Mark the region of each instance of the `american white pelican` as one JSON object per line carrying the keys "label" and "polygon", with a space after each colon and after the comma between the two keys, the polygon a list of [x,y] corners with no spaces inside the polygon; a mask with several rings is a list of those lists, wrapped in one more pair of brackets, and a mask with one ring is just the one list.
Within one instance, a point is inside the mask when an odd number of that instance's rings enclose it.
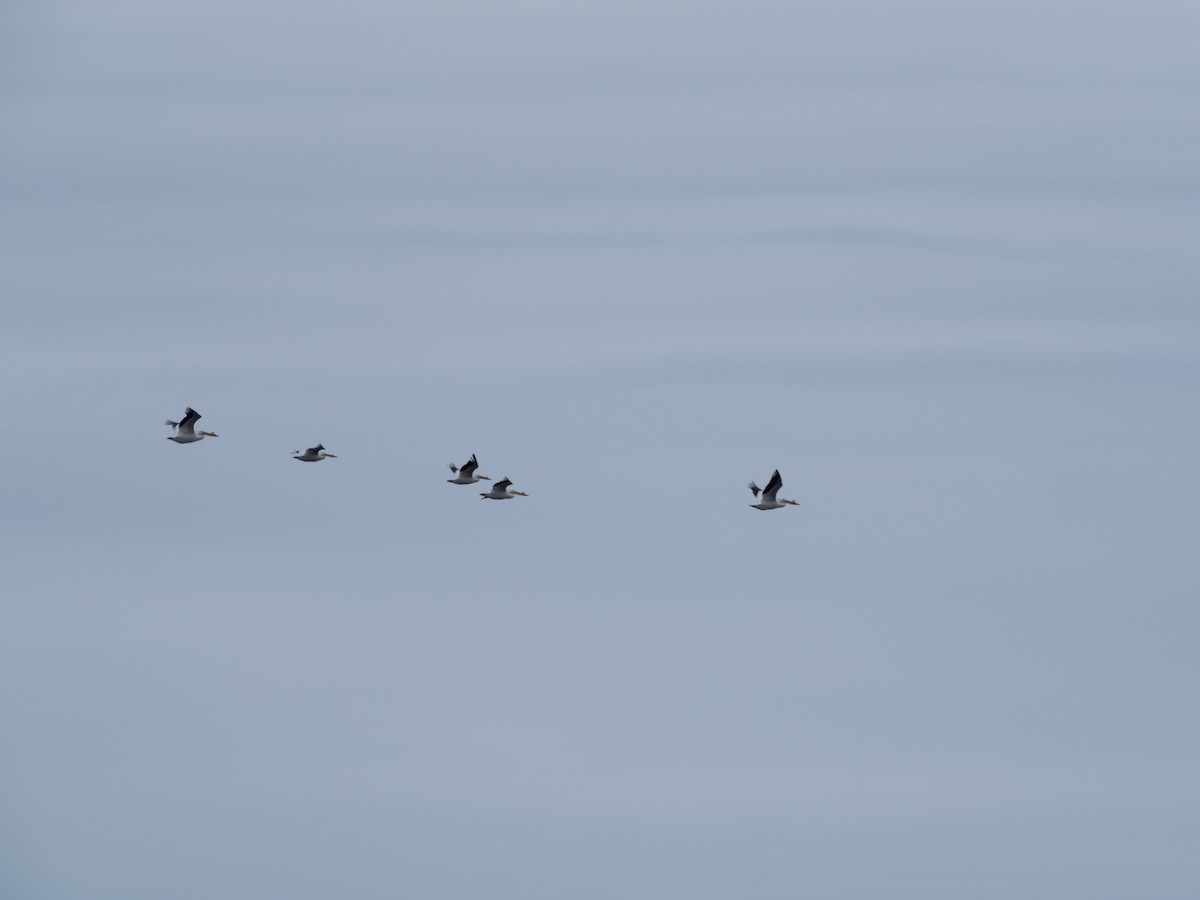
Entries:
{"label": "american white pelican", "polygon": [[474,453],[469,461],[465,463],[460,467],[451,464],[447,465],[456,477],[447,480],[448,483],[461,484],[469,484],[484,480],[492,480],[487,476],[475,474],[479,464]]}
{"label": "american white pelican", "polygon": [[199,441],[206,437],[217,437],[218,435],[210,431],[195,431],[195,424],[202,416],[193,409],[188,407],[182,420],[178,422],[167,420],[165,424],[174,428],[177,433],[167,438],[181,444]]}
{"label": "american white pelican", "polygon": [[481,498],[501,500],[506,499],[510,499],[516,496],[528,496],[525,492],[508,489],[512,483],[510,479],[506,478],[494,484],[491,490],[480,494]]}
{"label": "american white pelican", "polygon": [[302,453],[298,450],[293,452],[292,458],[301,461],[311,462],[320,461],[327,458],[337,458],[336,455],[326,452],[323,444],[319,444],[314,447],[308,448]]}
{"label": "american white pelican", "polygon": [[786,505],[799,505],[795,500],[785,499],[777,499],[776,495],[782,484],[782,479],[779,470],[775,470],[765,489],[760,489],[753,481],[748,485],[755,497],[759,498],[759,502],[750,505],[754,508],[761,510],[781,509]]}

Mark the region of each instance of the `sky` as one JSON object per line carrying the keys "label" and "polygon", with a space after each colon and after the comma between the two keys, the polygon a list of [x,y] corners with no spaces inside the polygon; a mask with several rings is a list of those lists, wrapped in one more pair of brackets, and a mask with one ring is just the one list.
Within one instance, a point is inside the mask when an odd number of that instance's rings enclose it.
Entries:
{"label": "sky", "polygon": [[[1200,325],[1199,8],[1193,3],[971,2],[371,2],[14,0],[0,10],[0,351],[6,463],[0,479],[0,894],[14,900],[619,898],[1194,898],[1200,890],[1200,718],[1197,713]],[[530,496],[498,504],[445,480],[470,454]],[[745,485],[778,469],[797,507],[760,513]],[[182,447],[164,439],[188,405],[221,437]],[[320,441],[339,458],[297,467],[288,455]]]}

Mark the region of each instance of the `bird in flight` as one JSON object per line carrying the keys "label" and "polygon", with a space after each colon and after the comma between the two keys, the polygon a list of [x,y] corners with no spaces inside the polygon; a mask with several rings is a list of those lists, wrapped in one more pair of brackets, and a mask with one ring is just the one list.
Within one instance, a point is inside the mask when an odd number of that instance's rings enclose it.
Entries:
{"label": "bird in flight", "polygon": [[510,499],[516,496],[529,496],[525,493],[520,491],[510,489],[512,482],[508,477],[494,484],[489,492],[484,492],[480,494],[481,498],[486,499],[493,499],[497,500]]}
{"label": "bird in flight", "polygon": [[327,458],[337,458],[335,454],[326,452],[323,444],[319,444],[314,447],[307,448],[302,454],[299,450],[293,452],[292,458],[300,461],[311,462],[320,461]]}
{"label": "bird in flight", "polygon": [[189,406],[185,411],[185,415],[179,422],[167,420],[165,424],[175,429],[175,434],[167,438],[180,444],[184,444],[199,441],[206,437],[218,437],[216,433],[202,430],[197,432],[194,425],[202,416]]}
{"label": "bird in flight", "polygon": [[452,463],[448,466],[455,478],[447,479],[448,483],[459,484],[471,484],[483,480],[492,480],[487,476],[475,474],[479,464],[474,453],[469,461],[465,463],[461,466],[457,466]]}
{"label": "bird in flight", "polygon": [[781,509],[786,505],[799,505],[795,500],[777,498],[777,492],[782,486],[782,478],[778,468],[773,473],[765,489],[760,489],[753,480],[748,485],[758,502],[751,504],[752,507],[761,510]]}

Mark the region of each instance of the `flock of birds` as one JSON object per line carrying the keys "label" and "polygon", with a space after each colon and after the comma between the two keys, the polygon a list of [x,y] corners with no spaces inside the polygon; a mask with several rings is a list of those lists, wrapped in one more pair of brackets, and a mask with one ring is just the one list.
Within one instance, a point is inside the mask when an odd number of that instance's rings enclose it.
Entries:
{"label": "flock of birds", "polygon": [[[777,494],[783,483],[780,472],[776,468],[764,489],[752,481],[748,485],[757,502],[751,504],[752,508],[763,510],[779,509],[789,505],[798,505],[796,500],[779,498]],[[166,425],[171,426],[175,433],[167,438],[180,444],[194,443],[208,437],[219,437],[215,432],[195,429],[201,415],[189,406],[180,421],[166,420]],[[447,483],[464,485],[491,480],[489,476],[479,474],[477,457],[473,453],[471,458],[459,467],[452,463],[448,466],[454,476]],[[513,482],[507,477],[491,485],[491,490],[480,494],[483,499],[504,500],[519,496],[528,497],[527,493],[512,489]],[[292,458],[303,462],[315,462],[338,457],[326,451],[322,443],[302,451],[297,450],[292,453]]]}

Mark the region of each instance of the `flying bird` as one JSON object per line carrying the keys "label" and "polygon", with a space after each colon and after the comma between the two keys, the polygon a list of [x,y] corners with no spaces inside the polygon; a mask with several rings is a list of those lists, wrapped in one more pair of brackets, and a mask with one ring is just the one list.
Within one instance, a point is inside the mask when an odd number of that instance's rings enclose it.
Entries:
{"label": "flying bird", "polygon": [[185,416],[179,421],[166,420],[165,424],[174,428],[176,433],[167,438],[180,444],[189,443],[199,441],[206,437],[217,437],[218,435],[210,431],[195,431],[195,424],[202,416],[189,406],[185,412]]}
{"label": "flying bird", "polygon": [[484,492],[480,494],[481,498],[486,499],[493,499],[497,500],[510,499],[516,496],[529,496],[525,493],[520,491],[509,489],[512,483],[508,477],[494,484],[489,492]]}
{"label": "flying bird", "polygon": [[761,489],[752,481],[748,486],[759,501],[751,506],[760,510],[782,509],[785,505],[799,505],[795,500],[785,499],[777,499],[777,493],[782,485],[782,479],[779,470],[775,470],[765,489]]}
{"label": "flying bird", "polygon": [[293,452],[292,458],[301,461],[311,462],[320,461],[327,458],[337,458],[336,455],[326,452],[323,444],[319,444],[314,447],[308,448],[302,453],[298,450]]}
{"label": "flying bird", "polygon": [[448,483],[461,484],[469,484],[484,480],[492,480],[487,476],[475,474],[479,464],[474,453],[469,461],[465,463],[460,467],[452,463],[447,466],[456,477],[447,480]]}

